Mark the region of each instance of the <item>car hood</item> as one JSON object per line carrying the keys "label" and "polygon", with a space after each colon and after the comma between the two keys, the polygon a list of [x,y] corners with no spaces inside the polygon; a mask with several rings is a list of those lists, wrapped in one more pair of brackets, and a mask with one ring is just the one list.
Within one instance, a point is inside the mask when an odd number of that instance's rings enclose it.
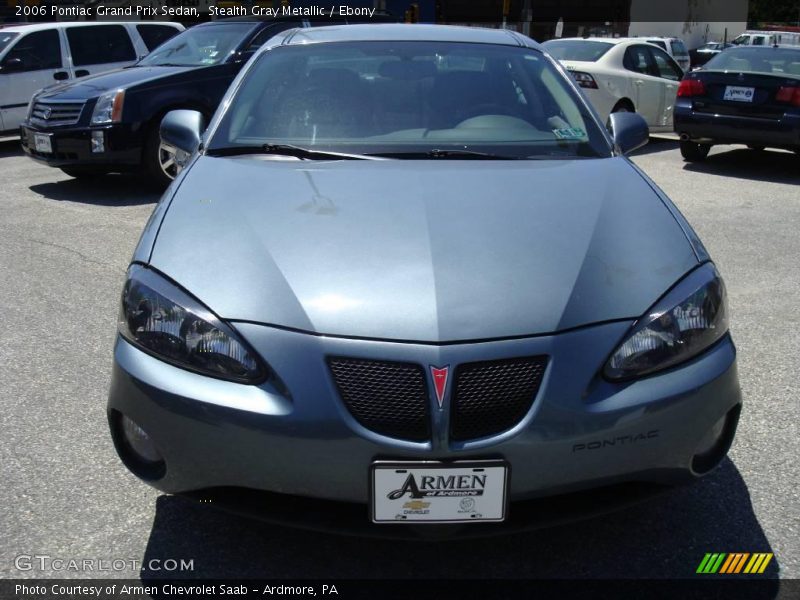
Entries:
{"label": "car hood", "polygon": [[167,211],[151,253],[151,265],[178,282],[223,318],[270,324],[323,334],[437,343],[549,333],[598,322],[638,317],[698,261],[684,232],[651,187],[624,158],[548,161],[293,161],[253,157],[219,158],[203,156],[191,167]]}
{"label": "car hood", "polygon": [[110,71],[47,87],[36,99],[83,100],[95,98],[105,92],[121,88],[128,88],[132,86],[154,81],[191,70],[198,67],[131,67]]}

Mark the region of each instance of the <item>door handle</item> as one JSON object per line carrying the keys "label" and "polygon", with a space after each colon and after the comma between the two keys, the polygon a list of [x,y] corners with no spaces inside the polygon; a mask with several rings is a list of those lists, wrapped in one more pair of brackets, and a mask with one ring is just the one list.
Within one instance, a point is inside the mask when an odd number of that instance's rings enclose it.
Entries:
{"label": "door handle", "polygon": [[634,80],[634,83],[637,85],[643,85],[644,81],[640,79],[638,80]]}
{"label": "door handle", "polygon": [[76,70],[75,73],[76,77],[80,77],[87,76],[91,73],[87,70]]}
{"label": "door handle", "polygon": [[65,80],[69,78],[69,76],[68,72],[64,71],[57,71],[53,73],[53,78],[56,80],[60,81]]}

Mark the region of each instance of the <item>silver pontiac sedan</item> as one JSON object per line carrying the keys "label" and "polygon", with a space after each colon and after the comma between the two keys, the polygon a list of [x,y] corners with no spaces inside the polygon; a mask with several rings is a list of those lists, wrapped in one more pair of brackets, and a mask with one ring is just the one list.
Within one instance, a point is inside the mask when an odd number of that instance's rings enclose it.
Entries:
{"label": "silver pontiac sedan", "polygon": [[623,155],[647,142],[647,127],[636,113],[612,114],[607,131],[568,74],[532,40],[512,32],[443,26],[357,25],[287,31],[261,49],[241,72],[208,126],[193,111],[173,111],[162,121],[162,139],[187,153],[184,168],[158,204],[138,244],[124,284],[108,412],[112,435],[124,465],[152,486],[243,513],[286,523],[372,535],[482,535],[612,509],[668,485],[696,480],[723,460],[735,435],[741,403],[724,283],[695,232],[662,191]]}

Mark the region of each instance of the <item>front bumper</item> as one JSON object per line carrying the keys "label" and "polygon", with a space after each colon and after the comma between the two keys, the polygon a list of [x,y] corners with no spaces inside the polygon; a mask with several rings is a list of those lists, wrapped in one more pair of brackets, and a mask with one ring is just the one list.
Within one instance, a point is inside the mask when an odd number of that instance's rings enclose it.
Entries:
{"label": "front bumper", "polygon": [[[143,141],[141,133],[137,127],[123,123],[105,126],[92,127],[80,125],[61,127],[43,128],[26,121],[20,127],[20,134],[22,149],[30,158],[53,167],[78,166],[87,166],[106,167],[115,171],[133,171],[140,165]],[[35,134],[46,135],[50,140],[52,152],[37,151],[34,141]],[[92,131],[103,132],[104,152],[92,152]]]}
{"label": "front bumper", "polygon": [[761,118],[700,112],[695,111],[691,102],[687,99],[679,99],[674,118],[674,131],[680,135],[687,134],[692,142],[718,144],[750,144],[794,150],[800,148],[800,113],[787,112],[780,119]]}
{"label": "front bumper", "polygon": [[[163,491],[216,499],[214,504],[250,514],[262,493],[266,513],[289,496],[325,500],[330,508],[348,506],[352,514],[363,514],[363,527],[386,529],[368,524],[369,466],[377,459],[457,460],[502,457],[512,466],[509,493],[511,515],[539,498],[622,483],[671,484],[690,481],[701,474],[692,463],[705,435],[728,414],[737,414],[741,399],[733,344],[728,336],[701,356],[673,370],[633,382],[613,384],[597,376],[599,368],[632,323],[617,322],[556,335],[514,340],[442,346],[328,338],[238,322],[236,328],[281,378],[282,385],[249,386],[212,379],[166,364],[118,338],[109,401],[111,423],[124,413],[150,433],[166,463],[165,473],[148,483]],[[489,438],[459,443],[449,442],[445,431],[435,431],[431,441],[419,443],[394,440],[366,430],[354,420],[340,400],[325,361],[327,355],[415,362],[428,366],[544,354],[551,358],[532,409],[515,428]],[[722,460],[735,431],[736,419],[725,433],[724,447],[703,472]],[[118,450],[126,463],[136,472],[119,439],[119,429],[112,426]],[[589,514],[599,508],[591,501],[584,507]]]}

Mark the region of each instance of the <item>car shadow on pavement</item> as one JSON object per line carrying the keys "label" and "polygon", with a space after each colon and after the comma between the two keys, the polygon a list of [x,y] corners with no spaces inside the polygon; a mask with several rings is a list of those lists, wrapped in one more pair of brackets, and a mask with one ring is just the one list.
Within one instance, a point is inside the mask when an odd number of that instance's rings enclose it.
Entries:
{"label": "car shadow on pavement", "polygon": [[128,206],[148,204],[157,202],[161,195],[132,175],[121,175],[113,174],[89,179],[76,179],[72,178],[58,181],[32,185],[28,188],[33,192],[51,200],[74,202],[105,206]]}
{"label": "car shadow on pavement", "polygon": [[629,154],[632,157],[651,154],[659,152],[664,152],[677,149],[679,144],[678,140],[670,137],[657,137],[651,136],[647,144],[641,148]]}
{"label": "car shadow on pavement", "polygon": [[24,155],[18,138],[12,138],[10,139],[0,140],[0,158]]}
{"label": "car shadow on pavement", "polygon": [[[141,577],[146,581],[168,576],[175,578],[277,579],[306,578],[367,578],[398,579],[415,578],[472,579],[561,578],[686,578],[707,577],[695,573],[706,552],[771,552],[770,545],[752,509],[748,489],[734,464],[727,457],[718,469],[693,485],[672,489],[654,499],[614,513],[565,525],[502,537],[443,541],[401,541],[350,537],[292,529],[238,517],[183,498],[161,495],[157,500],[155,517],[143,564],[146,569],[151,560],[181,559],[194,561],[192,572],[170,573],[143,570]],[[778,591],[778,560],[776,556],[762,577],[774,580],[763,597],[773,598]]]}
{"label": "car shadow on pavement", "polygon": [[702,162],[688,162],[683,165],[684,170],[700,173],[775,183],[800,184],[800,156],[792,152],[765,150],[761,151],[738,147],[726,147],[732,149],[725,151],[719,151],[726,146],[713,148],[706,160]]}

